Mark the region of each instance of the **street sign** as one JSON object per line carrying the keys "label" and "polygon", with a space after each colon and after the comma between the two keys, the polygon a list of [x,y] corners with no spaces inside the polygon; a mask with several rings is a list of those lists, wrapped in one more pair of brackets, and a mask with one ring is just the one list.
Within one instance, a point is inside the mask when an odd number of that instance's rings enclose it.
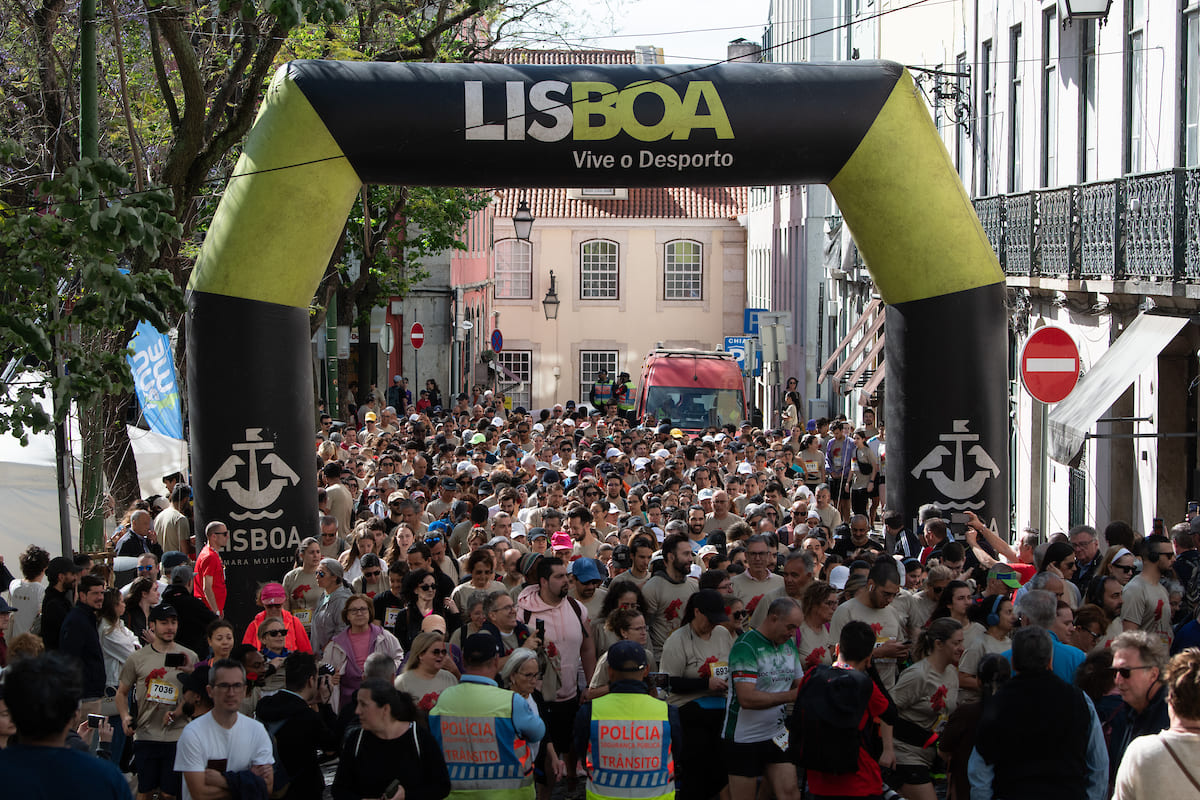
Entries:
{"label": "street sign", "polygon": [[492,333],[490,339],[492,349],[496,353],[500,353],[503,346],[503,338],[499,329],[495,329]]}
{"label": "street sign", "polygon": [[1078,349],[1072,337],[1063,329],[1052,326],[1045,326],[1036,330],[1029,338],[1022,349],[1020,364],[1022,381],[1026,389],[1033,398],[1047,404],[1056,403],[1066,398],[1078,383],[1080,368],[1080,358]]}
{"label": "street sign", "polygon": [[769,312],[766,308],[746,308],[744,311],[744,334],[747,336],[757,336],[759,332],[759,315]]}
{"label": "street sign", "polygon": [[414,322],[410,330],[410,338],[411,344],[414,350],[418,350],[422,347],[424,340],[424,335],[423,326],[418,322]]}
{"label": "street sign", "polygon": [[385,354],[390,355],[394,347],[394,336],[393,329],[390,322],[385,322],[381,327],[379,333],[379,345],[381,349]]}
{"label": "street sign", "polygon": [[755,347],[754,337],[746,336],[725,336],[724,341],[724,351],[733,355],[743,373],[746,373],[746,363],[748,354],[755,353],[755,375],[761,374],[762,359],[760,350]]}

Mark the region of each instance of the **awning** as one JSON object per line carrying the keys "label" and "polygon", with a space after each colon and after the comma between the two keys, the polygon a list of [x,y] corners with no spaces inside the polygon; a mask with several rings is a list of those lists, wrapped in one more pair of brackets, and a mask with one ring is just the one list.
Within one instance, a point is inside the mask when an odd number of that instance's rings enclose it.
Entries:
{"label": "awning", "polygon": [[1076,458],[1094,424],[1185,326],[1189,318],[1142,313],[1126,329],[1083,377],[1068,397],[1053,408],[1048,417],[1049,450],[1052,459],[1067,465]]}
{"label": "awning", "polygon": [[881,362],[877,369],[860,391],[859,404],[865,406],[870,404],[870,399],[875,393],[884,379],[886,371],[886,365]]}
{"label": "awning", "polygon": [[[853,383],[862,377],[862,373],[883,356],[883,339],[884,307],[881,300],[873,298],[867,305],[860,316],[851,326],[847,334],[834,350],[832,355],[822,366],[818,374],[818,383],[831,378],[836,386],[845,374],[852,370],[857,370],[849,381]],[[854,339],[858,337],[858,342],[839,366],[835,367],[841,355]]]}

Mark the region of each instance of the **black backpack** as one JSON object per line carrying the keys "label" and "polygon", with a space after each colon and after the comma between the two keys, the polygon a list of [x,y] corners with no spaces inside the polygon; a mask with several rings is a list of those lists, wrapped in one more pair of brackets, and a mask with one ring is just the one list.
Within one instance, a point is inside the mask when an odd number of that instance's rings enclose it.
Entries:
{"label": "black backpack", "polygon": [[872,695],[873,683],[868,675],[859,671],[819,665],[812,669],[802,684],[794,708],[790,726],[792,738],[799,743],[799,766],[825,773],[846,774],[857,771],[860,747],[866,747],[874,757],[873,745],[867,733],[872,727],[864,718]]}

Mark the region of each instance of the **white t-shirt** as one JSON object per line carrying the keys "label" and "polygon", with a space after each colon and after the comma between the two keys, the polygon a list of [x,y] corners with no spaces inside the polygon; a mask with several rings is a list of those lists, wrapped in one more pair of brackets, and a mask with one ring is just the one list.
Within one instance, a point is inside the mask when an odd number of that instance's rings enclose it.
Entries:
{"label": "white t-shirt", "polygon": [[[256,765],[272,765],[274,761],[270,738],[265,728],[260,722],[239,713],[234,726],[229,729],[222,728],[209,713],[190,722],[183,731],[178,742],[174,769],[179,772],[202,772],[207,768],[210,760],[226,759],[227,763],[224,771],[236,772],[246,770]],[[182,800],[192,800],[184,776]]]}
{"label": "white t-shirt", "polygon": [[10,586],[10,605],[16,610],[12,615],[10,630],[8,636],[10,640],[23,633],[30,631],[34,622],[40,611],[46,587],[46,583],[38,582],[27,582],[21,579],[14,579]]}

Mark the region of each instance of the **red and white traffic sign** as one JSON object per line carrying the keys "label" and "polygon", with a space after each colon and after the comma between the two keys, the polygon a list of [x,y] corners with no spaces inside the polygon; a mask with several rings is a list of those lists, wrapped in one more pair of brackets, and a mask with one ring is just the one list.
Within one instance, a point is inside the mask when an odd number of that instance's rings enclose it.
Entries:
{"label": "red and white traffic sign", "polygon": [[1036,330],[1027,340],[1022,350],[1020,364],[1022,381],[1026,389],[1034,399],[1047,404],[1060,402],[1070,394],[1078,382],[1080,369],[1080,357],[1076,343],[1065,330],[1052,326],[1045,326]]}
{"label": "red and white traffic sign", "polygon": [[414,322],[410,330],[410,339],[412,347],[416,350],[418,350],[422,347],[424,340],[424,335],[423,326],[418,322]]}

